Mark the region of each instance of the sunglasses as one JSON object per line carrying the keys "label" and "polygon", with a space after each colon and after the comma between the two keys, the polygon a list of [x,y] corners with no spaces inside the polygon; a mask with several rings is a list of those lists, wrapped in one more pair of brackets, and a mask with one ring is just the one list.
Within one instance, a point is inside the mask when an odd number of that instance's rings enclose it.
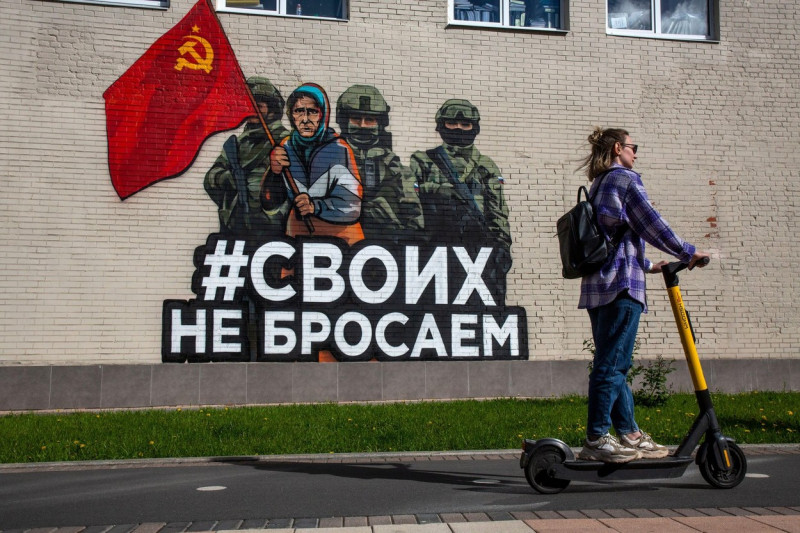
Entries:
{"label": "sunglasses", "polygon": [[631,147],[634,154],[636,154],[638,150],[638,145],[636,144],[624,144],[623,142],[623,146],[627,147]]}

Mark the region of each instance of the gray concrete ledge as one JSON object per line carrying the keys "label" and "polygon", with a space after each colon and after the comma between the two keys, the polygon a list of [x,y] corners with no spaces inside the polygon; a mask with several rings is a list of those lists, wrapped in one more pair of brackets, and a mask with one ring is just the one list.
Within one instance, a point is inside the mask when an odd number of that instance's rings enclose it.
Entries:
{"label": "gray concrete ledge", "polygon": [[[61,366],[0,366],[0,412],[47,410],[97,409],[335,402],[373,402],[513,397],[524,398],[586,394],[588,373],[586,360],[570,361],[447,361],[328,363],[225,363]],[[726,359],[703,361],[704,374],[710,390],[729,393],[756,391],[800,391],[800,359]],[[692,384],[685,366],[679,360],[669,377],[674,391],[692,391]]]}

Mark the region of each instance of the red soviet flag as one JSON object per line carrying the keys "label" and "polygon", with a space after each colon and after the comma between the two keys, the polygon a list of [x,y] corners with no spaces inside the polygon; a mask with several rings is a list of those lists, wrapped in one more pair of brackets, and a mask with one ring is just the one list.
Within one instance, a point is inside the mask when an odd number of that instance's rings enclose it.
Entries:
{"label": "red soviet flag", "polygon": [[256,114],[252,98],[229,42],[208,0],[199,0],[184,18],[150,47],[122,76],[105,91],[109,167],[112,183],[120,198],[124,199],[158,181],[179,175],[190,166],[205,139],[216,132],[236,127],[247,117]]}

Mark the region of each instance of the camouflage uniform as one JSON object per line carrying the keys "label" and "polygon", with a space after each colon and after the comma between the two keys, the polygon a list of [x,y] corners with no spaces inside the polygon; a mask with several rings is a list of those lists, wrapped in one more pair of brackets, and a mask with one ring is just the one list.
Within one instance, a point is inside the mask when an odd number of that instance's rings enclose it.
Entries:
{"label": "camouflage uniform", "polygon": [[[423,209],[426,238],[431,244],[445,244],[473,249],[489,246],[494,250],[484,275],[499,305],[504,305],[506,292],[506,275],[511,266],[511,238],[508,220],[508,209],[502,189],[504,181],[499,169],[489,157],[482,155],[474,145],[474,139],[480,130],[478,109],[466,100],[452,99],[445,102],[435,115],[437,130],[445,142],[434,149],[412,153],[410,168],[416,180]],[[444,121],[468,122],[473,126],[469,131],[451,130],[444,127]]]}
{"label": "camouflage uniform", "polygon": [[[377,89],[367,85],[353,85],[338,98],[336,117],[342,136],[352,148],[361,178],[363,191],[361,222],[366,238],[376,240],[390,240],[396,242],[406,242],[418,239],[423,228],[422,210],[418,196],[414,189],[414,181],[408,168],[403,166],[399,158],[392,150],[391,133],[386,131],[390,107]],[[373,128],[356,127],[350,123],[350,118],[358,116],[376,118],[377,126]]]}
{"label": "camouflage uniform", "polygon": [[[257,241],[265,241],[283,234],[283,226],[288,206],[283,206],[271,212],[261,210],[261,184],[269,164],[269,154],[272,147],[260,123],[247,123],[239,138],[232,136],[236,143],[235,152],[244,175],[244,183],[237,184],[233,166],[228,153],[224,150],[207,173],[204,182],[205,189],[219,209],[220,232]],[[284,103],[279,91],[266,78],[250,77],[247,82],[257,102],[263,101],[267,103],[270,112],[264,118],[276,143],[289,134],[289,130],[284,127],[281,121],[282,111]],[[238,190],[247,190],[246,203],[240,202]],[[229,139],[229,143],[235,142]]]}
{"label": "camouflage uniform", "polygon": [[[429,241],[465,245],[490,245],[510,249],[511,239],[508,221],[508,209],[502,189],[504,180],[497,166],[488,156],[482,155],[474,145],[458,146],[445,142],[438,149],[415,152],[411,157],[411,171],[417,181],[424,211],[426,235]],[[465,100],[448,100],[436,113],[437,131],[442,131],[444,119],[470,120],[479,133],[479,114],[477,108]],[[438,150],[443,153],[459,183],[454,186],[453,181],[435,160],[434,150]]]}

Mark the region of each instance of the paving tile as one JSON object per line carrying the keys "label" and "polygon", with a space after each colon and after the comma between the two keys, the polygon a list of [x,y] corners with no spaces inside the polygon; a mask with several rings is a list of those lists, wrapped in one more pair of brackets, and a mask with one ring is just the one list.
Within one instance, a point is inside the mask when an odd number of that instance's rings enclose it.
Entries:
{"label": "paving tile", "polygon": [[111,530],[113,526],[90,526],[81,530],[81,533],[107,533]]}
{"label": "paving tile", "polygon": [[366,516],[357,516],[355,517],[344,517],[344,527],[357,527],[368,526],[368,520]]}
{"label": "paving tile", "polygon": [[706,515],[700,512],[695,509],[687,508],[680,508],[675,510],[676,512],[685,517],[704,517],[708,515]]}
{"label": "paving tile", "polygon": [[482,513],[478,512],[479,513],[463,513],[465,518],[469,522],[483,522],[490,521],[489,517],[486,513]]}
{"label": "paving tile", "polygon": [[[268,529],[290,529],[292,526],[292,519],[288,518],[282,518],[284,519],[277,518],[279,519],[270,519],[266,527]],[[243,524],[241,529],[246,529]]]}
{"label": "paving tile", "polygon": [[[353,527],[345,529],[341,527],[321,527],[314,530],[314,533],[372,533],[372,528],[367,526],[360,527]],[[287,530],[292,532],[295,530]]]}
{"label": "paving tile", "polygon": [[669,517],[682,516],[674,510],[672,509],[651,509],[651,513],[652,512],[657,515],[663,517]]}
{"label": "paving tile", "polygon": [[[372,528],[368,526],[361,526],[357,527],[349,527],[345,529],[341,527],[321,527],[314,530],[314,533],[372,533]],[[293,533],[296,530],[290,529]]]}
{"label": "paving tile", "polygon": [[447,524],[439,523],[434,524],[405,524],[377,525],[372,527],[372,533],[452,533]]}
{"label": "paving tile", "polygon": [[144,523],[139,525],[132,531],[135,533],[156,533],[162,529],[167,523]]}
{"label": "paving tile", "polygon": [[771,515],[769,516],[765,516],[749,517],[753,520],[767,525],[788,533],[800,533],[800,516],[794,515]]}
{"label": "paving tile", "polygon": [[581,511],[585,518],[597,519],[600,518],[612,518],[609,514],[602,510],[598,509],[592,509],[586,510]]}
{"label": "paving tile", "polygon": [[621,509],[605,509],[604,511],[609,514],[613,518],[632,518],[635,516],[628,511]]}
{"label": "paving tile", "polygon": [[28,533],[54,533],[56,529],[57,528],[35,528],[33,529],[28,530],[27,529]]}
{"label": "paving tile", "polygon": [[637,518],[656,518],[660,516],[647,509],[628,509],[627,511]]}
{"label": "paving tile", "polygon": [[196,522],[192,522],[186,531],[189,532],[210,531],[214,530],[217,523],[216,521],[200,521]]}
{"label": "paving tile", "polygon": [[437,523],[441,523],[442,521],[437,514],[433,513],[429,513],[425,514],[416,514],[417,522],[420,524]]}
{"label": "paving tile", "polygon": [[[519,512],[512,512],[511,515],[517,520],[523,520],[536,519],[536,515],[530,511],[523,511]],[[449,519],[445,521],[450,522]]]}
{"label": "paving tile", "polygon": [[557,512],[564,518],[567,519],[585,519],[586,517],[580,511],[572,510],[561,510]]}
{"label": "paving tile", "polygon": [[515,519],[507,512],[488,512],[487,514],[491,521],[499,522],[502,521],[509,521]]}
{"label": "paving tile", "polygon": [[721,508],[720,510],[729,514],[736,516],[746,516],[750,513],[741,508],[735,507],[733,508]]}
{"label": "paving tile", "polygon": [[129,533],[134,530],[138,526],[135,524],[124,524],[120,525],[115,525],[105,533]]}
{"label": "paving tile", "polygon": [[614,530],[597,520],[581,519],[544,519],[542,520],[527,520],[523,522],[537,533],[559,533],[563,532],[570,533],[591,533],[601,531],[613,532]]}
{"label": "paving tile", "polygon": [[[235,530],[239,529],[240,525],[242,524],[242,520],[226,520],[222,521],[219,521],[216,525],[214,529],[216,531]],[[112,533],[111,531],[107,533]]]}
{"label": "paving tile", "polygon": [[705,533],[728,533],[731,531],[745,531],[748,533],[775,532],[780,531],[775,528],[747,517],[735,516],[729,517],[677,517],[672,519],[698,531]]}
{"label": "paving tile", "polygon": [[731,516],[731,514],[717,508],[696,508],[697,511],[704,514],[708,516]]}
{"label": "paving tile", "polygon": [[171,523],[167,523],[163,528],[159,530],[159,533],[181,533],[185,531],[191,524],[191,522],[173,522]]}
{"label": "paving tile", "polygon": [[388,525],[392,524],[391,516],[385,515],[380,516],[372,516],[368,517],[368,523],[370,526],[379,525]]}
{"label": "paving tile", "polygon": [[544,520],[555,519],[564,519],[561,515],[554,511],[535,511],[534,513],[538,519]]}
{"label": "paving tile", "polygon": [[323,518],[320,518],[319,523],[319,528],[327,528],[342,527],[344,521],[343,517],[327,517]]}
{"label": "paving tile", "polygon": [[395,525],[402,525],[417,524],[416,517],[413,515],[393,515],[392,519]]}
{"label": "paving tile", "polygon": [[800,514],[800,509],[787,507],[768,507],[768,509],[773,511],[778,514],[783,515],[796,515]]}
{"label": "paving tile", "polygon": [[689,533],[693,532],[692,528],[676,522],[671,518],[655,517],[657,518],[650,518],[618,519],[615,518],[598,520],[603,524],[617,531],[634,531],[637,533],[662,533],[666,531],[673,533]]}
{"label": "paving tile", "polygon": [[471,522],[450,524],[450,528],[453,533],[496,533],[500,532],[505,533],[532,533],[532,528],[524,522],[516,521],[503,521],[499,524],[496,522]]}
{"label": "paving tile", "polygon": [[766,508],[756,507],[746,507],[742,508],[751,515],[756,515],[760,516],[765,515],[772,515],[779,514]]}
{"label": "paving tile", "polygon": [[[243,530],[258,529],[264,529],[268,522],[268,519],[248,519],[243,521],[239,528]],[[286,527],[285,525],[281,527]]]}
{"label": "paving tile", "polygon": [[293,527],[296,529],[308,529],[317,528],[318,522],[317,518],[300,518],[294,520]]}
{"label": "paving tile", "polygon": [[77,533],[82,531],[86,528],[82,527],[60,527],[56,529],[55,533]]}
{"label": "paving tile", "polygon": [[465,517],[460,513],[443,513],[439,515],[444,523],[462,523],[467,521]]}

